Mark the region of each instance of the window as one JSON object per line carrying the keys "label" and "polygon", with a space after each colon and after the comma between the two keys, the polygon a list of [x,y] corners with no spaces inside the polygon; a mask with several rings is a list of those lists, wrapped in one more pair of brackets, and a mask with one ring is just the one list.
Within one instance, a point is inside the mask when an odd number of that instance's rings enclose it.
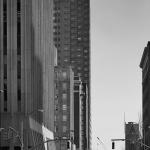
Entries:
{"label": "window", "polygon": [[55,114],[54,121],[57,121],[57,116]]}
{"label": "window", "polygon": [[65,72],[63,72],[62,75],[65,80],[67,77],[67,73]]}
{"label": "window", "polygon": [[7,64],[4,64],[4,79],[7,79]]}
{"label": "window", "polygon": [[85,77],[88,77],[88,74],[84,74]]}
{"label": "window", "polygon": [[65,57],[64,62],[66,62],[67,64],[68,60],[67,57],[66,59]]}
{"label": "window", "polygon": [[81,41],[81,37],[78,37],[78,41]]}
{"label": "window", "polygon": [[67,106],[68,105],[64,104],[62,106],[63,111],[66,111],[67,110]]}
{"label": "window", "polygon": [[86,67],[85,66],[84,71],[88,71],[88,68]]}
{"label": "window", "polygon": [[62,86],[63,90],[67,90],[67,83],[62,83]]}
{"label": "window", "polygon": [[55,132],[58,132],[58,126],[56,124],[55,128]]}
{"label": "window", "polygon": [[21,99],[21,90],[18,86],[17,96],[18,94],[18,101],[22,100]]}
{"label": "window", "polygon": [[85,48],[84,53],[88,53],[88,50],[86,49]]}
{"label": "window", "polygon": [[7,112],[7,101],[4,101],[4,111]]}
{"label": "window", "polygon": [[4,92],[4,110],[6,113],[7,109],[7,85],[8,84],[4,83],[4,88],[3,86]]}
{"label": "window", "polygon": [[65,115],[62,116],[62,121],[67,121],[67,116]]}
{"label": "window", "polygon": [[55,111],[58,111],[58,105],[55,105]]}
{"label": "window", "polygon": [[63,132],[66,132],[67,131],[67,127],[65,126],[63,126]]}
{"label": "window", "polygon": [[21,14],[20,16],[21,10],[21,5],[20,0],[17,0],[17,54],[20,55],[21,53]]}
{"label": "window", "polygon": [[81,70],[81,67],[76,68],[79,70]]}
{"label": "window", "polygon": [[67,100],[67,95],[68,94],[64,93],[62,95],[62,100]]}
{"label": "window", "polygon": [[64,50],[67,50],[65,51],[69,50],[69,45],[67,46],[66,47],[65,45]]}
{"label": "window", "polygon": [[79,86],[74,86],[74,90],[77,91],[79,91]]}
{"label": "window", "polygon": [[20,79],[21,77],[21,61],[18,61],[17,64],[17,78]]}
{"label": "window", "polygon": [[3,54],[6,55],[7,55],[7,0],[3,0]]}

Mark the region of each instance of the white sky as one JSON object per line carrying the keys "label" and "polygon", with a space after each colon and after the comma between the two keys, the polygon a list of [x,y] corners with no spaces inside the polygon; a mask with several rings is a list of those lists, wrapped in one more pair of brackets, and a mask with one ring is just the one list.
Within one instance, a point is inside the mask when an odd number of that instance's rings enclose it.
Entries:
{"label": "white sky", "polygon": [[[139,114],[141,111],[142,96],[141,77],[141,70],[139,67],[140,62],[144,48],[147,44],[150,39],[150,0],[91,0],[91,70],[91,79],[92,85],[91,89],[92,95],[91,99],[92,101],[92,144],[93,150],[105,150],[101,143],[97,146],[98,141],[96,137],[99,137],[106,147],[109,150],[111,149],[111,142],[110,142],[112,138],[124,138],[124,111],[126,118],[126,122],[135,121],[133,122],[138,122],[139,118]],[[124,142],[116,142],[116,150],[124,150]]]}

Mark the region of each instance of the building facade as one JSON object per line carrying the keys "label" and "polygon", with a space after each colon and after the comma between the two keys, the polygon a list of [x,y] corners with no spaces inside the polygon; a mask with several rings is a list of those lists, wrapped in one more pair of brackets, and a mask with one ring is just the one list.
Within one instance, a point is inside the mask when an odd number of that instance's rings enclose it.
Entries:
{"label": "building facade", "polygon": [[[53,27],[53,20],[51,19],[53,16],[53,4],[52,0],[0,0],[0,92],[0,149],[8,150],[9,149],[13,149],[17,150],[22,148],[26,149],[36,147],[36,149],[41,149],[48,148],[48,144],[43,145],[43,139],[49,139],[53,138],[54,124],[54,60]],[[48,133],[44,135],[43,133]],[[39,145],[37,144],[42,143]]]}
{"label": "building facade", "polygon": [[125,143],[125,150],[140,150],[140,145],[138,141],[140,136],[139,129],[139,124],[131,122],[128,122],[128,124],[125,124],[125,140],[126,138]]}
{"label": "building facade", "polygon": [[81,77],[75,76],[74,79],[74,110],[74,129],[75,133],[74,138],[74,142],[76,146],[76,149],[85,149],[87,148],[87,144],[88,130],[88,122],[87,124],[88,118],[88,93],[87,84],[82,82],[80,78]]}
{"label": "building facade", "polygon": [[[55,114],[55,120],[54,124],[55,126],[55,130],[54,134],[56,141],[56,146],[57,150],[64,150],[69,149],[68,147],[67,149],[67,144],[68,142],[72,142],[70,146],[72,145],[73,147],[74,131],[74,97],[73,93],[74,87],[74,74],[71,68],[72,67],[61,67],[57,66],[56,68],[55,66]],[[69,148],[71,149],[71,147]]]}
{"label": "building facade", "polygon": [[89,20],[90,14],[90,4],[89,0],[54,0],[54,37],[55,45],[58,51],[58,56],[57,54],[58,62],[58,66],[69,66],[71,65],[74,72],[75,76],[80,76],[82,81],[83,82],[87,84],[88,90],[88,99],[87,124],[88,128],[86,129],[88,133],[87,142],[87,147],[84,149],[91,149],[91,139],[91,128],[90,105],[91,101],[90,94],[90,18]]}
{"label": "building facade", "polygon": [[150,42],[148,42],[148,43],[144,50],[142,58],[140,64],[140,66],[142,70],[142,117],[143,121],[142,119],[143,125],[143,139],[144,137],[143,141],[145,144],[150,146],[150,128],[149,130],[150,122],[150,111],[149,106],[150,108],[150,101],[149,103],[150,97],[150,91],[149,93],[150,85]]}
{"label": "building facade", "polygon": [[80,133],[81,135],[80,129],[81,131],[81,122],[82,124],[81,117],[81,109],[80,111],[81,107],[81,84],[82,84],[81,80],[79,76],[75,76],[74,79],[74,111],[75,109],[74,114],[74,129],[75,133],[74,138],[74,142],[76,146],[76,149],[80,149],[81,145],[81,137]]}

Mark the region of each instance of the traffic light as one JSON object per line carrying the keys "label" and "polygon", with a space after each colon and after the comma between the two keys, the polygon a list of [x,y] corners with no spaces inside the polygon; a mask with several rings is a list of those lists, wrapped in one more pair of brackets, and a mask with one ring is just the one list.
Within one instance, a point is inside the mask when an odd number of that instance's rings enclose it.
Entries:
{"label": "traffic light", "polygon": [[112,149],[115,149],[115,144],[116,143],[112,142]]}

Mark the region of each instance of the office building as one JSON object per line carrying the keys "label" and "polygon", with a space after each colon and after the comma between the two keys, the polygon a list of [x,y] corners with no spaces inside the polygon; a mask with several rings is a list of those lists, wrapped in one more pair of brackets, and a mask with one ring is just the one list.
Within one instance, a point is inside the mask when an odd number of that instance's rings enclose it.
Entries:
{"label": "office building", "polygon": [[55,120],[54,124],[55,126],[55,130],[54,134],[56,141],[56,146],[57,150],[65,150],[70,148],[67,148],[67,142],[71,142],[70,149],[72,144],[73,147],[74,131],[74,97],[73,93],[74,87],[74,74],[71,68],[72,67],[62,67],[58,66],[56,67],[55,68],[55,114]]}
{"label": "office building", "polygon": [[[71,64],[75,76],[80,76],[83,83],[86,83],[88,90],[88,95],[87,110],[88,110],[86,115],[87,117],[87,126],[86,131],[87,133],[86,144],[83,148],[90,150],[91,148],[91,125],[90,108],[91,104],[90,91],[90,18],[89,20],[90,14],[90,4],[89,0],[54,0],[54,37],[55,45],[58,51],[58,56],[57,54],[58,62],[58,66],[70,66]],[[79,131],[74,131],[77,132]]]}
{"label": "office building", "polygon": [[149,130],[150,124],[150,100],[149,102],[150,98],[150,43],[149,41],[147,45],[144,49],[144,50],[140,64],[140,66],[142,70],[142,117],[143,121],[142,119],[143,127],[143,137],[144,137],[143,141],[146,145],[150,145],[150,128]]}
{"label": "office building", "polygon": [[36,149],[48,149],[49,144],[43,144],[43,140],[53,139],[54,123],[54,60],[53,27],[53,20],[51,19],[53,16],[53,4],[52,0],[0,0],[0,92],[0,150],[15,150],[32,148],[36,147]]}

